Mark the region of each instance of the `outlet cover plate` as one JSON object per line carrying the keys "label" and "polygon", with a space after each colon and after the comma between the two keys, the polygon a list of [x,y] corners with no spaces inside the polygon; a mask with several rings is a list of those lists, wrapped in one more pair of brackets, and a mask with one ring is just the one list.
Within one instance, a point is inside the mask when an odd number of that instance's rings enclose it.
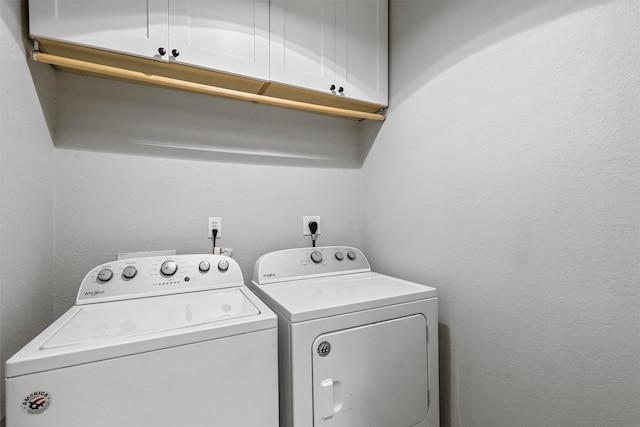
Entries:
{"label": "outlet cover plate", "polygon": [[319,216],[303,216],[303,235],[308,236],[312,235],[310,230],[309,229],[309,225],[308,227],[309,222],[313,221],[317,222],[318,226],[317,230],[316,235],[320,235],[322,230],[321,225],[321,217]]}
{"label": "outlet cover plate", "polygon": [[212,229],[216,228],[218,230],[216,238],[220,238],[221,236],[221,217],[209,217],[208,220],[208,237],[209,239],[213,239]]}

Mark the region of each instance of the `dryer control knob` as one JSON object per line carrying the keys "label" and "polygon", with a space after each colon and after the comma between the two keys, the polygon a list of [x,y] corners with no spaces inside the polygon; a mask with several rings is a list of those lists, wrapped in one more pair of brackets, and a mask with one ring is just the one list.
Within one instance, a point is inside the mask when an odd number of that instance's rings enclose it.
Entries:
{"label": "dryer control knob", "polygon": [[137,273],[137,269],[133,266],[128,266],[123,270],[122,275],[123,277],[127,279],[131,279],[135,277]]}
{"label": "dryer control knob", "polygon": [[164,262],[163,262],[160,269],[161,273],[166,276],[170,276],[174,275],[177,271],[178,267],[174,260],[168,260]]}
{"label": "dryer control knob", "polygon": [[100,270],[97,277],[100,282],[104,283],[110,281],[113,276],[113,272],[109,269],[103,269],[101,270]]}
{"label": "dryer control knob", "polygon": [[344,259],[344,255],[343,252],[339,251],[335,253],[335,257],[338,261],[342,261]]}
{"label": "dryer control knob", "polygon": [[204,273],[208,272],[210,269],[210,263],[207,261],[201,261],[199,264],[199,270]]}
{"label": "dryer control knob", "polygon": [[317,264],[323,261],[322,253],[318,251],[313,251],[311,254],[311,260],[315,263]]}
{"label": "dryer control knob", "polygon": [[356,252],[352,250],[348,251],[347,255],[350,260],[355,260],[356,258]]}
{"label": "dryer control knob", "polygon": [[228,270],[229,266],[229,262],[225,260],[221,260],[218,264],[218,270],[222,272],[226,272]]}

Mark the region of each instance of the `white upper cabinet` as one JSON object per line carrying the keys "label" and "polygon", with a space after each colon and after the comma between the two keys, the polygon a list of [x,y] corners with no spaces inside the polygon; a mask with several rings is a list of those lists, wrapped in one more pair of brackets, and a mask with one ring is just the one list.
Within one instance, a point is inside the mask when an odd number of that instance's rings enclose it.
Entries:
{"label": "white upper cabinet", "polygon": [[388,105],[388,0],[271,0],[271,81],[384,105]]}
{"label": "white upper cabinet", "polygon": [[388,105],[388,0],[338,0],[336,4],[336,25],[337,31],[335,80],[338,90],[342,87],[346,97],[372,102],[383,105]]}
{"label": "white upper cabinet", "polygon": [[264,80],[269,80],[269,0],[177,0],[169,2],[169,22],[170,60],[196,66],[220,70]]}
{"label": "white upper cabinet", "polygon": [[270,54],[271,59],[270,74],[272,81],[329,93],[331,85],[335,85],[334,77],[335,43],[335,5],[333,1],[319,0],[271,0],[271,22],[270,29],[271,33]]}
{"label": "white upper cabinet", "polygon": [[322,100],[330,103],[343,98],[346,104],[354,100],[379,105],[388,105],[388,0],[29,0],[30,34],[36,38],[53,40],[163,61],[188,65],[309,90],[335,96]]}
{"label": "white upper cabinet", "polygon": [[168,0],[29,0],[30,35],[67,42],[150,58],[163,59],[159,52],[160,47],[168,49]]}
{"label": "white upper cabinet", "polygon": [[269,73],[269,0],[38,0],[30,0],[30,33],[34,36],[74,43],[158,60],[175,62],[267,80]]}

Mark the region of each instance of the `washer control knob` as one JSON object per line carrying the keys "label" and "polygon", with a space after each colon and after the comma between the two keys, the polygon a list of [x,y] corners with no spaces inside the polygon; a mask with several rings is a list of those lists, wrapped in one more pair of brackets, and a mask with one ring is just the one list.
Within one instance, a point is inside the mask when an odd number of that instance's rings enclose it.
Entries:
{"label": "washer control knob", "polygon": [[338,261],[342,261],[344,259],[344,255],[343,252],[339,251],[335,253],[335,257]]}
{"label": "washer control knob", "polygon": [[122,275],[123,277],[127,279],[131,279],[135,277],[137,273],[137,269],[133,266],[128,266],[123,270]]}
{"label": "washer control knob", "polygon": [[229,262],[226,260],[220,260],[218,264],[218,270],[222,272],[226,272],[228,270],[229,266]]}
{"label": "washer control knob", "polygon": [[311,260],[315,263],[317,264],[323,261],[322,253],[318,251],[313,251],[311,254]]}
{"label": "washer control knob", "polygon": [[104,283],[110,281],[113,276],[113,272],[109,269],[104,269],[100,270],[97,277],[99,282],[100,282]]}
{"label": "washer control knob", "polygon": [[210,269],[210,263],[207,261],[201,261],[199,264],[199,271],[203,272],[204,273],[208,272]]}
{"label": "washer control knob", "polygon": [[347,255],[350,260],[355,260],[356,258],[356,252],[352,250],[348,251]]}
{"label": "washer control knob", "polygon": [[177,271],[178,267],[174,260],[168,260],[164,262],[163,262],[160,269],[161,273],[166,276],[173,276]]}

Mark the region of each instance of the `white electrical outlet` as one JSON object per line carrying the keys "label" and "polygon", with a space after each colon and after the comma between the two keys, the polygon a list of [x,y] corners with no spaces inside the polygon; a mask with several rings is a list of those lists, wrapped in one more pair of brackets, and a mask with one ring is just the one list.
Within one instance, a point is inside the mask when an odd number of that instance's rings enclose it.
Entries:
{"label": "white electrical outlet", "polygon": [[309,222],[315,221],[318,225],[317,232],[314,234],[319,235],[321,234],[321,221],[320,216],[303,216],[303,235],[311,235],[311,232],[309,228]]}
{"label": "white electrical outlet", "polygon": [[216,229],[218,230],[216,238],[220,238],[221,236],[221,218],[219,217],[209,217],[208,220],[208,238],[213,239],[212,229]]}

